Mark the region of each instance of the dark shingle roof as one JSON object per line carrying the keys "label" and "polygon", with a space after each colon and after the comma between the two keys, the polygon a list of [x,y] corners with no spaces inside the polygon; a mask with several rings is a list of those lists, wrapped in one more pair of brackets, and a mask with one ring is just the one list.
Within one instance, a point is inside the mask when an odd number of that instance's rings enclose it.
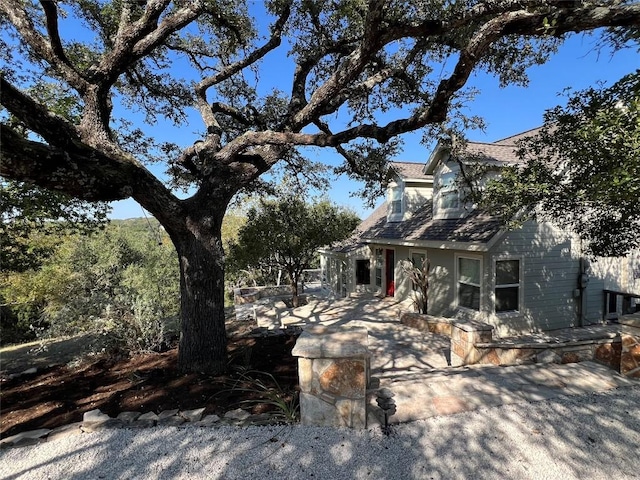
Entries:
{"label": "dark shingle roof", "polygon": [[358,237],[363,240],[391,240],[395,239],[409,241],[427,241],[473,243],[486,243],[494,237],[500,230],[500,222],[496,219],[473,210],[466,218],[437,220],[433,219],[432,202],[428,201],[415,211],[410,219],[399,222],[386,222],[386,203],[377,210],[364,222],[367,226]]}
{"label": "dark shingle roof", "polygon": [[475,142],[468,142],[466,146],[463,161],[471,162],[476,161],[480,161],[484,163],[511,164],[519,163],[519,158],[517,157],[514,145],[500,145]]}
{"label": "dark shingle roof", "polygon": [[468,142],[465,149],[465,153],[467,157],[463,159],[468,162],[479,161],[497,164],[500,165],[521,163],[521,160],[517,157],[516,152],[517,147],[516,143],[520,140],[537,134],[540,129],[540,127],[505,138],[492,143],[472,142]]}
{"label": "dark shingle roof", "polygon": [[390,167],[403,179],[428,179],[432,177],[429,175],[425,175],[423,171],[424,167],[424,162],[420,163],[412,162],[405,162],[395,161],[390,163]]}
{"label": "dark shingle roof", "polygon": [[536,135],[542,127],[536,127],[536,128],[507,137],[492,143],[496,145],[515,145],[518,141],[528,137]]}

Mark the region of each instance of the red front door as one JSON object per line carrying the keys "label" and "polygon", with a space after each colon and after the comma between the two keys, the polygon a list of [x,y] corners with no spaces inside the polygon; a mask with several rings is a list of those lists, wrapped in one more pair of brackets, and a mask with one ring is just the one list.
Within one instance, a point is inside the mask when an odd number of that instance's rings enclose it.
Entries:
{"label": "red front door", "polygon": [[394,296],[395,288],[395,251],[391,249],[386,249],[386,296]]}

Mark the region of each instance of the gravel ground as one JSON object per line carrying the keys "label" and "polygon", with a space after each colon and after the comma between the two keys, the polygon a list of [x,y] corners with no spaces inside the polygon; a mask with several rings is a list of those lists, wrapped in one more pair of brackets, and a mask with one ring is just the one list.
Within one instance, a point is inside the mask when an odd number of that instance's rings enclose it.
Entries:
{"label": "gravel ground", "polygon": [[5,479],[240,479],[470,479],[625,479],[640,478],[640,387],[634,386],[602,393],[558,398],[540,402],[512,404],[455,415],[437,417],[395,426],[391,436],[385,436],[377,429],[362,431],[294,426],[235,428],[159,428],[135,430],[121,429],[69,437],[35,446],[0,451],[0,478]]}

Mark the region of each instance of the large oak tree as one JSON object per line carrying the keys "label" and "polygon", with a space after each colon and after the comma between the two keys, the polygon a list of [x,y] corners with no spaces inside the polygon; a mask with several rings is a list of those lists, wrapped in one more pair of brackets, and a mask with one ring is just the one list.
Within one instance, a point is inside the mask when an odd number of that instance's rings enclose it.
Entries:
{"label": "large oak tree", "polygon": [[[447,124],[464,98],[464,87],[473,70],[483,69],[497,75],[502,83],[526,82],[526,67],[544,62],[568,33],[608,27],[637,27],[640,23],[640,4],[629,2],[474,0],[443,2],[435,0],[272,0],[265,3],[271,25],[260,34],[261,22],[254,22],[243,0],[53,1],[1,0],[2,106],[33,133],[27,140],[3,123],[0,175],[61,191],[81,199],[108,201],[132,197],[159,220],[172,239],[180,259],[182,331],[178,361],[182,370],[223,371],[226,365],[226,341],[223,306],[224,255],[220,234],[223,215],[232,197],[279,163],[297,164],[296,146],[332,147],[345,157],[344,170],[356,175],[372,173],[371,164],[395,137],[407,132]],[[119,123],[116,114],[124,109],[142,110],[149,122],[160,116],[182,121],[189,106],[195,106],[203,121],[200,141],[178,152],[168,143],[153,147],[131,116]],[[55,83],[76,100],[81,110],[78,121],[68,121],[27,93],[34,83]],[[267,77],[260,68],[275,68],[268,61],[279,54],[278,60],[294,62],[292,73],[279,81],[279,89],[265,93],[259,83]],[[164,160],[174,181],[166,185],[145,166],[148,160]],[[190,198],[179,199],[170,186],[194,186]]]}

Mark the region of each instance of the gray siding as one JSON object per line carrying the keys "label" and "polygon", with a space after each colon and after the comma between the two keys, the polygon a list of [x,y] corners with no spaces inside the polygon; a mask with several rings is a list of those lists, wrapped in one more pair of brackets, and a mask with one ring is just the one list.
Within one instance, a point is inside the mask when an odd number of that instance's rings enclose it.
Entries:
{"label": "gray siding", "polygon": [[[577,325],[579,299],[575,299],[575,294],[579,272],[579,253],[573,249],[570,237],[551,225],[528,222],[520,229],[509,232],[491,249],[486,267],[488,279],[487,311],[489,323],[496,325],[498,335],[508,335],[523,332],[558,329]],[[521,306],[519,314],[496,314],[493,307],[494,301],[493,289],[495,285],[494,261],[502,257],[520,258],[522,271],[521,280]]]}

